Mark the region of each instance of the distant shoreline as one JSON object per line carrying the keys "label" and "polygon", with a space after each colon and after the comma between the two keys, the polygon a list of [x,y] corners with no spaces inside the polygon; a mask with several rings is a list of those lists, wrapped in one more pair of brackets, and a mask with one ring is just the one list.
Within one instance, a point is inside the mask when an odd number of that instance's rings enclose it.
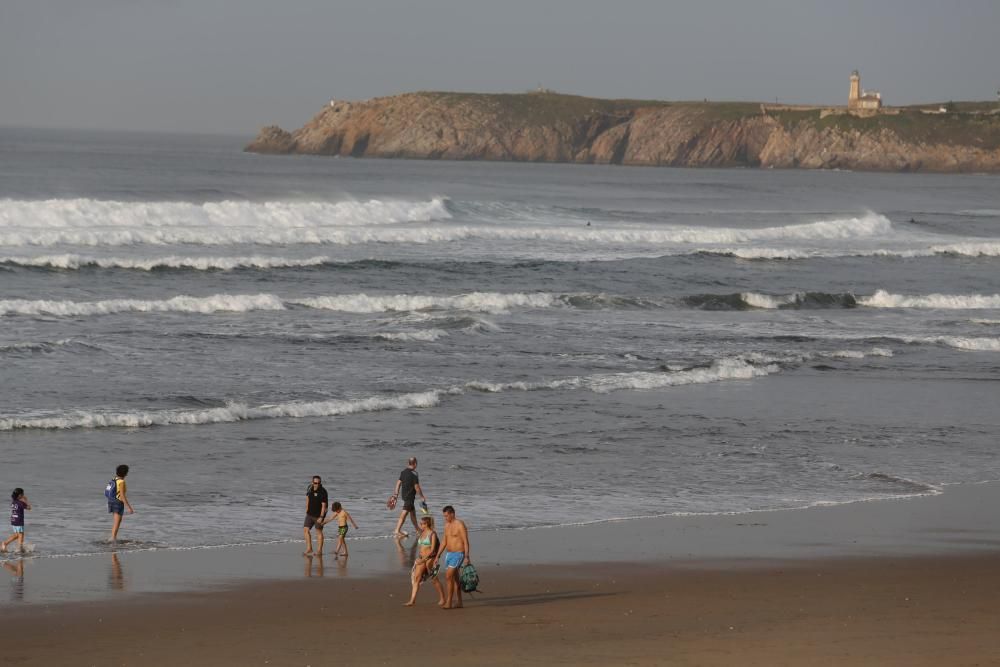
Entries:
{"label": "distant shoreline", "polygon": [[265,127],[246,148],[247,152],[361,157],[599,164],[644,166],[833,169],[867,171],[964,173],[969,172],[1000,173],[1000,107],[987,101],[890,107],[877,111],[850,111],[845,107],[743,102],[672,102],[586,98],[544,91],[520,94],[483,94],[420,92],[353,102],[333,100],[305,125],[291,133],[277,126]]}

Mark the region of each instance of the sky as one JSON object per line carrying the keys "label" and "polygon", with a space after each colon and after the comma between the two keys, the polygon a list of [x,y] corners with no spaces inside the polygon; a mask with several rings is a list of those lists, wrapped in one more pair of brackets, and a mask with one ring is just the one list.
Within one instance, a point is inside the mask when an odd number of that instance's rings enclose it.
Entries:
{"label": "sky", "polygon": [[860,69],[863,87],[880,91],[886,104],[995,99],[1000,85],[1000,1],[968,0],[951,3],[928,0],[705,0],[683,2],[635,0],[351,0],[0,0],[0,126],[51,127],[254,134],[260,126],[276,123],[289,130],[301,126],[332,98],[355,100],[419,90],[521,92],[541,85],[556,91],[589,96],[673,100],[746,100],[845,105],[851,69]]}

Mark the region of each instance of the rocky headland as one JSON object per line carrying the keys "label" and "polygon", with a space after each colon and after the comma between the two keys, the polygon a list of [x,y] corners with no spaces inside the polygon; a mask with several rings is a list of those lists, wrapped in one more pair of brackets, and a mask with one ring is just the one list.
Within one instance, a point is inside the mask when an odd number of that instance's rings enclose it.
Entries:
{"label": "rocky headland", "polygon": [[259,153],[394,158],[558,162],[629,165],[704,167],[831,168],[887,171],[1000,172],[1000,115],[986,103],[899,107],[875,115],[857,116],[832,108],[763,105],[758,103],[670,102],[595,99],[546,92],[518,94],[475,94],[420,92],[355,102],[333,101],[305,125],[291,133],[275,126],[265,127],[246,150]]}

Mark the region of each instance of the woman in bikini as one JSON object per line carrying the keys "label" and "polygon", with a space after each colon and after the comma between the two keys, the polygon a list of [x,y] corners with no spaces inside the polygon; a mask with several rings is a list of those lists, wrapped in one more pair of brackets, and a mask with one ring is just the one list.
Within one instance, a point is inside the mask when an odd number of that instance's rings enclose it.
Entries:
{"label": "woman in bikini", "polygon": [[425,580],[430,579],[439,597],[438,606],[444,605],[444,592],[437,576],[437,568],[430,569],[429,564],[434,558],[439,546],[439,540],[434,528],[434,519],[429,516],[425,516],[420,519],[421,531],[416,543],[419,547],[419,553],[415,560],[411,573],[411,582],[412,588],[410,600],[404,606],[414,606],[417,594],[421,584]]}

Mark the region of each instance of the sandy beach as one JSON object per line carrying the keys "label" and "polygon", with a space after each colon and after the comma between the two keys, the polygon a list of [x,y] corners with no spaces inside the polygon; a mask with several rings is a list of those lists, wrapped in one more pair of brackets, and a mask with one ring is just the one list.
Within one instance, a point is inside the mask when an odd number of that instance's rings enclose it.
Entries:
{"label": "sandy beach", "polygon": [[825,560],[738,570],[680,570],[662,566],[618,564],[502,569],[490,572],[486,593],[469,601],[464,610],[437,610],[433,591],[423,591],[416,608],[403,608],[404,587],[398,577],[357,580],[329,578],[249,586],[214,594],[188,593],[28,609],[5,617],[6,648],[5,665],[166,665],[380,665],[384,664],[457,665],[563,664],[568,665],[992,665],[1000,653],[1000,613],[995,603],[1000,587],[1000,557],[994,556]]}
{"label": "sandy beach", "polygon": [[787,511],[729,515],[657,518],[551,529],[473,533],[473,547],[484,593],[471,597],[463,610],[440,611],[431,590],[423,589],[416,608],[406,609],[408,549],[397,549],[390,540],[355,540],[350,560],[302,558],[295,543],[194,551],[125,552],[112,556],[26,560],[23,577],[11,576],[13,604],[5,606],[4,634],[19,641],[6,643],[5,665],[105,665],[110,654],[121,665],[319,665],[323,664],[376,665],[398,663],[454,665],[557,664],[578,665],[988,665],[1000,654],[1000,613],[994,603],[1000,591],[1000,523],[992,514],[1000,484],[949,487],[943,495]]}

